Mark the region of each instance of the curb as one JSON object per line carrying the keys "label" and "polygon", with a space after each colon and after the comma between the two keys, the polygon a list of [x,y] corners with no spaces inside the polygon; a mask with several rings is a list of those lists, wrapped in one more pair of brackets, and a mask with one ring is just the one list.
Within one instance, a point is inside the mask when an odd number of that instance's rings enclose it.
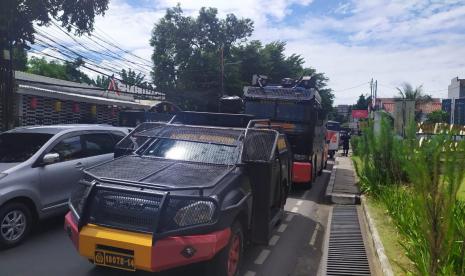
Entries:
{"label": "curb", "polygon": [[336,173],[337,167],[337,159],[334,159],[334,164],[332,168],[330,178],[325,192],[325,196],[331,203],[332,199],[332,193],[334,185]]}
{"label": "curb", "polygon": [[385,253],[384,247],[382,243],[374,222],[369,212],[366,201],[365,196],[361,195],[361,203],[364,214],[368,223],[368,229],[372,237],[371,241],[374,247],[377,258],[382,271],[385,276],[394,276],[390,262]]}
{"label": "curb", "polygon": [[344,205],[355,204],[360,204],[360,196],[352,194],[347,194],[333,193],[334,183],[335,183],[336,173],[338,166],[337,158],[335,158],[330,177],[326,190],[325,195],[326,199],[330,202],[334,204],[340,204]]}

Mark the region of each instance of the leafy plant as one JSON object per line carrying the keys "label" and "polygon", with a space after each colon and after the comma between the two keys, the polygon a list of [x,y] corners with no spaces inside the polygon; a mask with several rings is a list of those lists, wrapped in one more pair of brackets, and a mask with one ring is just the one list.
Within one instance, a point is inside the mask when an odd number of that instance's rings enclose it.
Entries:
{"label": "leafy plant", "polygon": [[402,168],[402,163],[405,156],[403,153],[402,141],[395,136],[391,126],[386,119],[382,119],[380,126],[379,133],[375,133],[372,127],[364,129],[362,136],[354,142],[355,154],[360,156],[361,160],[361,167],[357,168],[359,177],[361,180],[361,185],[362,191],[372,193],[376,196],[379,192],[381,186],[390,185],[402,182],[405,178],[405,174]]}
{"label": "leafy plant", "polygon": [[426,139],[417,139],[415,135],[416,126],[412,124],[405,139],[397,138],[388,124],[384,120],[381,124],[379,132],[375,134],[372,129],[366,129],[357,146],[362,162],[356,168],[362,182],[362,189],[371,192],[383,202],[403,238],[401,245],[405,249],[407,257],[414,263],[415,270],[410,273],[422,275],[465,275],[465,203],[458,200],[457,195],[460,186],[463,182],[465,177],[465,141],[456,141],[453,133],[444,133],[432,136]]}

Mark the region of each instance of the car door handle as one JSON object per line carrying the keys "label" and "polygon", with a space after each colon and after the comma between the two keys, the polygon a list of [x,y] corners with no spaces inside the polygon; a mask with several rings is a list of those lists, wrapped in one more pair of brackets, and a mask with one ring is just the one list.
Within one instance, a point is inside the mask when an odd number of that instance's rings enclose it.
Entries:
{"label": "car door handle", "polygon": [[82,163],[80,162],[75,164],[75,168],[79,169],[83,169],[84,167]]}

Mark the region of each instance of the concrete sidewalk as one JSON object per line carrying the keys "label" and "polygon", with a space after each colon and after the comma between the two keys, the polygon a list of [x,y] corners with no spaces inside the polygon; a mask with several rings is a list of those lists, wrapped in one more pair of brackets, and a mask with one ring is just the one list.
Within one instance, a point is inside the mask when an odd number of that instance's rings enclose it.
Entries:
{"label": "concrete sidewalk", "polygon": [[360,204],[360,191],[357,185],[356,181],[355,170],[351,158],[339,155],[335,159],[335,163],[328,186],[326,192],[326,196],[332,203],[339,204]]}

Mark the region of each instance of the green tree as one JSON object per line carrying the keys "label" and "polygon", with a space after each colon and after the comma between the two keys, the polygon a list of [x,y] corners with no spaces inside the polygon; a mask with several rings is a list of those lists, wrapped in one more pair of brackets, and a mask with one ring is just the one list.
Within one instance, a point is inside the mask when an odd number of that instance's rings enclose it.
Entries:
{"label": "green tree", "polygon": [[13,50],[13,69],[19,71],[25,71],[27,67],[27,52],[21,47],[14,47]]}
{"label": "green tree", "polygon": [[120,75],[124,83],[128,85],[135,86],[135,85],[140,86],[144,83],[145,75],[144,75],[141,73],[136,73],[136,72],[129,69],[127,71],[124,69],[122,69]]}
{"label": "green tree", "polygon": [[253,28],[251,19],[238,19],[234,14],[228,14],[225,19],[217,18],[218,9],[210,8],[201,8],[197,17],[184,16],[182,9],[179,5],[173,8],[167,9],[165,16],[154,26],[150,43],[155,48],[152,57],[154,64],[153,77],[156,85],[161,90],[177,88],[184,89],[194,89],[219,88],[219,67],[221,50],[225,57],[229,57],[231,48],[234,43],[239,42],[251,35]]}
{"label": "green tree", "polygon": [[98,75],[94,81],[93,82],[94,85],[99,87],[102,88],[107,89],[109,85],[110,79],[111,78],[104,75]]}
{"label": "green tree", "polygon": [[411,100],[415,100],[415,104],[418,105],[422,103],[432,102],[432,99],[430,95],[425,95],[423,91],[423,87],[422,85],[418,86],[415,88],[410,84],[409,83],[405,83],[400,87],[402,88],[397,88],[399,95],[401,99]]}
{"label": "green tree", "polygon": [[356,105],[355,104],[354,109],[368,109],[369,100],[364,96],[366,95],[361,94],[358,99]]}
{"label": "green tree", "polygon": [[64,64],[65,68],[66,76],[67,80],[71,81],[76,82],[91,84],[92,80],[84,73],[79,70],[79,67],[85,64],[85,62],[80,57],[75,60],[75,61],[71,62],[67,62]]}
{"label": "green tree", "polygon": [[[314,68],[303,68],[304,58],[296,53],[289,56],[285,55],[286,43],[281,41],[276,41],[263,45],[260,41],[254,40],[247,43],[246,39],[253,33],[253,22],[249,19],[239,19],[233,14],[227,15],[225,19],[217,19],[217,10],[212,8],[201,8],[197,17],[185,17],[179,5],[173,8],[168,9],[164,17],[154,26],[150,43],[154,48],[152,58],[154,62],[153,79],[158,89],[166,93],[169,99],[176,102],[183,108],[216,110],[221,89],[221,80],[224,84],[224,92],[229,95],[242,95],[243,87],[250,84],[254,74],[264,74],[271,78],[272,82],[279,83],[282,78],[289,77],[296,79],[304,75],[312,75],[317,78],[316,85],[322,97],[322,103],[327,113],[331,110],[334,97],[331,90],[327,87],[327,79],[323,73],[317,73]],[[223,56],[224,76],[220,71]]]}
{"label": "green tree", "polygon": [[438,110],[432,112],[427,115],[426,123],[432,124],[437,123],[449,123],[449,114],[446,112],[442,110]]}
{"label": "green tree", "polygon": [[32,58],[28,60],[26,72],[43,76],[60,79],[70,81],[90,84],[94,82],[84,73],[79,70],[79,67],[85,63],[79,58],[72,62],[68,62],[63,64],[55,61],[48,61],[44,58],[30,57]]}
{"label": "green tree", "polygon": [[0,10],[0,31],[5,31],[8,35],[7,40],[13,42],[13,45],[24,45],[34,42],[34,32],[35,34],[34,24],[41,26],[49,24],[53,19],[61,22],[61,25],[71,31],[73,26],[76,34],[82,34],[93,30],[95,16],[104,14],[108,7],[109,0],[68,1],[64,0],[2,0],[2,7]]}
{"label": "green tree", "polygon": [[427,103],[432,101],[432,97],[429,95],[424,94],[422,85],[418,86],[415,89],[411,84],[407,83],[404,83],[401,88],[397,88],[400,98],[404,100],[414,100],[415,102],[415,119],[416,121],[420,121],[423,116],[423,114],[421,110],[419,110],[420,105]]}

